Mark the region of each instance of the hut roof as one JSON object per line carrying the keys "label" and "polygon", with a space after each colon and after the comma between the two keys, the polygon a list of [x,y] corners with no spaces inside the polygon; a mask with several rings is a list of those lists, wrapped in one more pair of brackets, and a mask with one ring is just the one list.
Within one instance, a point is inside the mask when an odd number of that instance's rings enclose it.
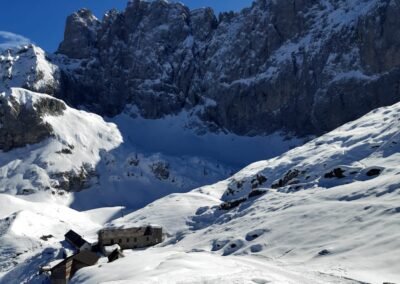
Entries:
{"label": "hut roof", "polygon": [[88,251],[83,251],[79,253],[78,253],[67,258],[61,261],[51,268],[50,270],[53,271],[64,265],[69,261],[78,261],[88,266],[91,266],[97,263],[100,257],[96,254],[92,252]]}
{"label": "hut roof", "polygon": [[76,260],[84,264],[89,266],[93,265],[97,263],[100,257],[96,254],[92,252],[88,251],[82,251],[74,256],[74,260]]}
{"label": "hut roof", "polygon": [[78,248],[82,247],[88,241],[86,241],[78,234],[72,230],[69,230],[65,235],[65,239],[73,245]]}
{"label": "hut roof", "polygon": [[61,261],[55,265],[50,269],[52,271],[57,269],[66,263],[74,257],[74,256],[75,255],[71,256]]}

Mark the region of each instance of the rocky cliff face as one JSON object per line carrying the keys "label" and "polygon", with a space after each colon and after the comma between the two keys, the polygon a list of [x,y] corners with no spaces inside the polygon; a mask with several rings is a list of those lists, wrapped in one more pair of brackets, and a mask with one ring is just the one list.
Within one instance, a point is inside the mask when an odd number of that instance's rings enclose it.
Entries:
{"label": "rocky cliff face", "polygon": [[0,56],[0,150],[7,151],[30,144],[34,144],[42,141],[52,135],[52,127],[42,119],[46,115],[61,115],[66,107],[64,102],[54,98],[42,96],[38,96],[34,99],[18,88],[22,88],[37,92],[53,94],[59,89],[60,75],[58,67],[50,62],[50,58],[46,56],[44,51],[37,47],[31,45],[13,50],[9,50]]}
{"label": "rocky cliff face", "polygon": [[298,135],[319,134],[356,118],[377,107],[394,103],[400,99],[399,84],[400,45],[399,24],[400,0],[331,0],[327,1],[305,0],[258,0],[250,7],[238,13],[223,13],[217,18],[211,9],[190,10],[181,4],[162,1],[149,2],[137,0],[129,2],[125,11],[119,12],[112,10],[100,21],[88,10],[82,10],[68,17],[64,40],[57,52],[65,55],[75,62],[74,68],[64,68],[58,95],[74,105],[82,105],[100,114],[115,115],[132,105],[136,106],[140,114],[147,118],[159,118],[165,115],[178,113],[184,109],[195,109],[194,114],[210,125],[242,135],[264,134],[283,129]]}
{"label": "rocky cliff face", "polygon": [[17,89],[9,92],[0,94],[0,150],[8,151],[14,148],[22,147],[28,144],[33,144],[38,143],[49,137],[53,134],[53,130],[50,124],[46,123],[43,119],[43,115],[54,115],[52,116],[62,115],[66,107],[62,101],[49,97],[40,97],[32,100],[24,95],[24,93]]}

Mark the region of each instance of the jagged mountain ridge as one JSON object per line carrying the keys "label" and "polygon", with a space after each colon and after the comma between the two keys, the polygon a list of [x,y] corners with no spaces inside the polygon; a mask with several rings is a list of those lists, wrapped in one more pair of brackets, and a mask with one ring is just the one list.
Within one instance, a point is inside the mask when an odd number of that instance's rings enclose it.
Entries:
{"label": "jagged mountain ridge", "polygon": [[144,118],[158,118],[205,104],[204,110],[193,112],[212,129],[222,129],[242,135],[264,134],[283,129],[298,135],[319,134],[333,129],[366,113],[374,108],[395,103],[400,99],[398,84],[400,56],[397,26],[400,3],[396,0],[319,1],[313,0],[280,1],[258,0],[239,13],[223,13],[217,18],[211,9],[190,10],[182,4],[163,1],[129,1],[126,10],[120,12],[113,10],[107,13],[100,22],[89,10],[81,10],[67,18],[65,37],[57,52],[81,61],[79,67],[64,70],[58,95],[73,105],[82,105],[100,114],[117,115],[130,105],[135,105]]}

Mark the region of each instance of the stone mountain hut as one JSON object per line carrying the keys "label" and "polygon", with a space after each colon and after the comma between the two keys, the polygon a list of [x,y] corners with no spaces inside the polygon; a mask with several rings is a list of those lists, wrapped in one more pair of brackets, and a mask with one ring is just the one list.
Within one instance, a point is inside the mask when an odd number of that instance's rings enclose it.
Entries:
{"label": "stone mountain hut", "polygon": [[163,232],[162,227],[151,225],[148,226],[131,228],[124,229],[112,228],[103,229],[98,232],[98,240],[100,246],[108,246],[112,245],[117,244],[123,249],[129,249],[142,248],[155,245],[163,241]]}

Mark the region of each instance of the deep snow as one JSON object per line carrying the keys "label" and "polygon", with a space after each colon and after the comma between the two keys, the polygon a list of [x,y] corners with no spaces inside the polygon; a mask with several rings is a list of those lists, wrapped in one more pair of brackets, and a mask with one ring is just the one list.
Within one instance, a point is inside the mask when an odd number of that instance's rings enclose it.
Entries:
{"label": "deep snow", "polygon": [[[312,279],[326,283],[344,283],[348,278],[369,283],[396,282],[400,281],[400,237],[399,207],[400,179],[400,103],[393,106],[376,110],[362,118],[273,159],[252,164],[229,179],[211,186],[206,186],[185,194],[175,194],[156,201],[142,209],[112,222],[110,226],[129,226],[135,224],[158,223],[167,230],[171,238],[159,248],[151,249],[148,253],[154,256],[164,251],[178,251],[188,253],[176,258],[180,260],[193,257],[196,263],[197,253],[226,257],[239,256],[236,260],[241,261],[243,256],[265,258],[267,263],[282,265],[289,271],[303,271],[302,276],[311,275],[308,283],[312,283]],[[106,268],[93,268],[80,272],[76,279],[96,279],[101,276],[111,280],[125,279],[141,281],[142,276],[148,281],[168,277],[168,272],[162,271],[162,265],[151,272],[157,278],[152,278],[145,272],[123,278],[108,276]],[[257,175],[266,177],[267,181],[254,187],[259,190],[266,190],[265,194],[250,198],[231,210],[220,210],[221,203],[248,197]],[[330,177],[331,170],[339,168],[344,170],[342,178]],[[134,261],[136,253],[121,262],[121,268]],[[244,273],[234,281],[251,281]],[[213,284],[213,273],[205,275],[199,273]],[[178,281],[191,282],[189,273]],[[173,261],[166,259],[163,265],[172,265]],[[286,174],[297,169],[298,176]],[[322,280],[328,275],[339,277]],[[196,275],[197,268],[191,268],[192,272]],[[292,283],[303,283],[299,278]],[[286,283],[290,280],[275,280]],[[279,179],[284,180],[279,187]]]}

